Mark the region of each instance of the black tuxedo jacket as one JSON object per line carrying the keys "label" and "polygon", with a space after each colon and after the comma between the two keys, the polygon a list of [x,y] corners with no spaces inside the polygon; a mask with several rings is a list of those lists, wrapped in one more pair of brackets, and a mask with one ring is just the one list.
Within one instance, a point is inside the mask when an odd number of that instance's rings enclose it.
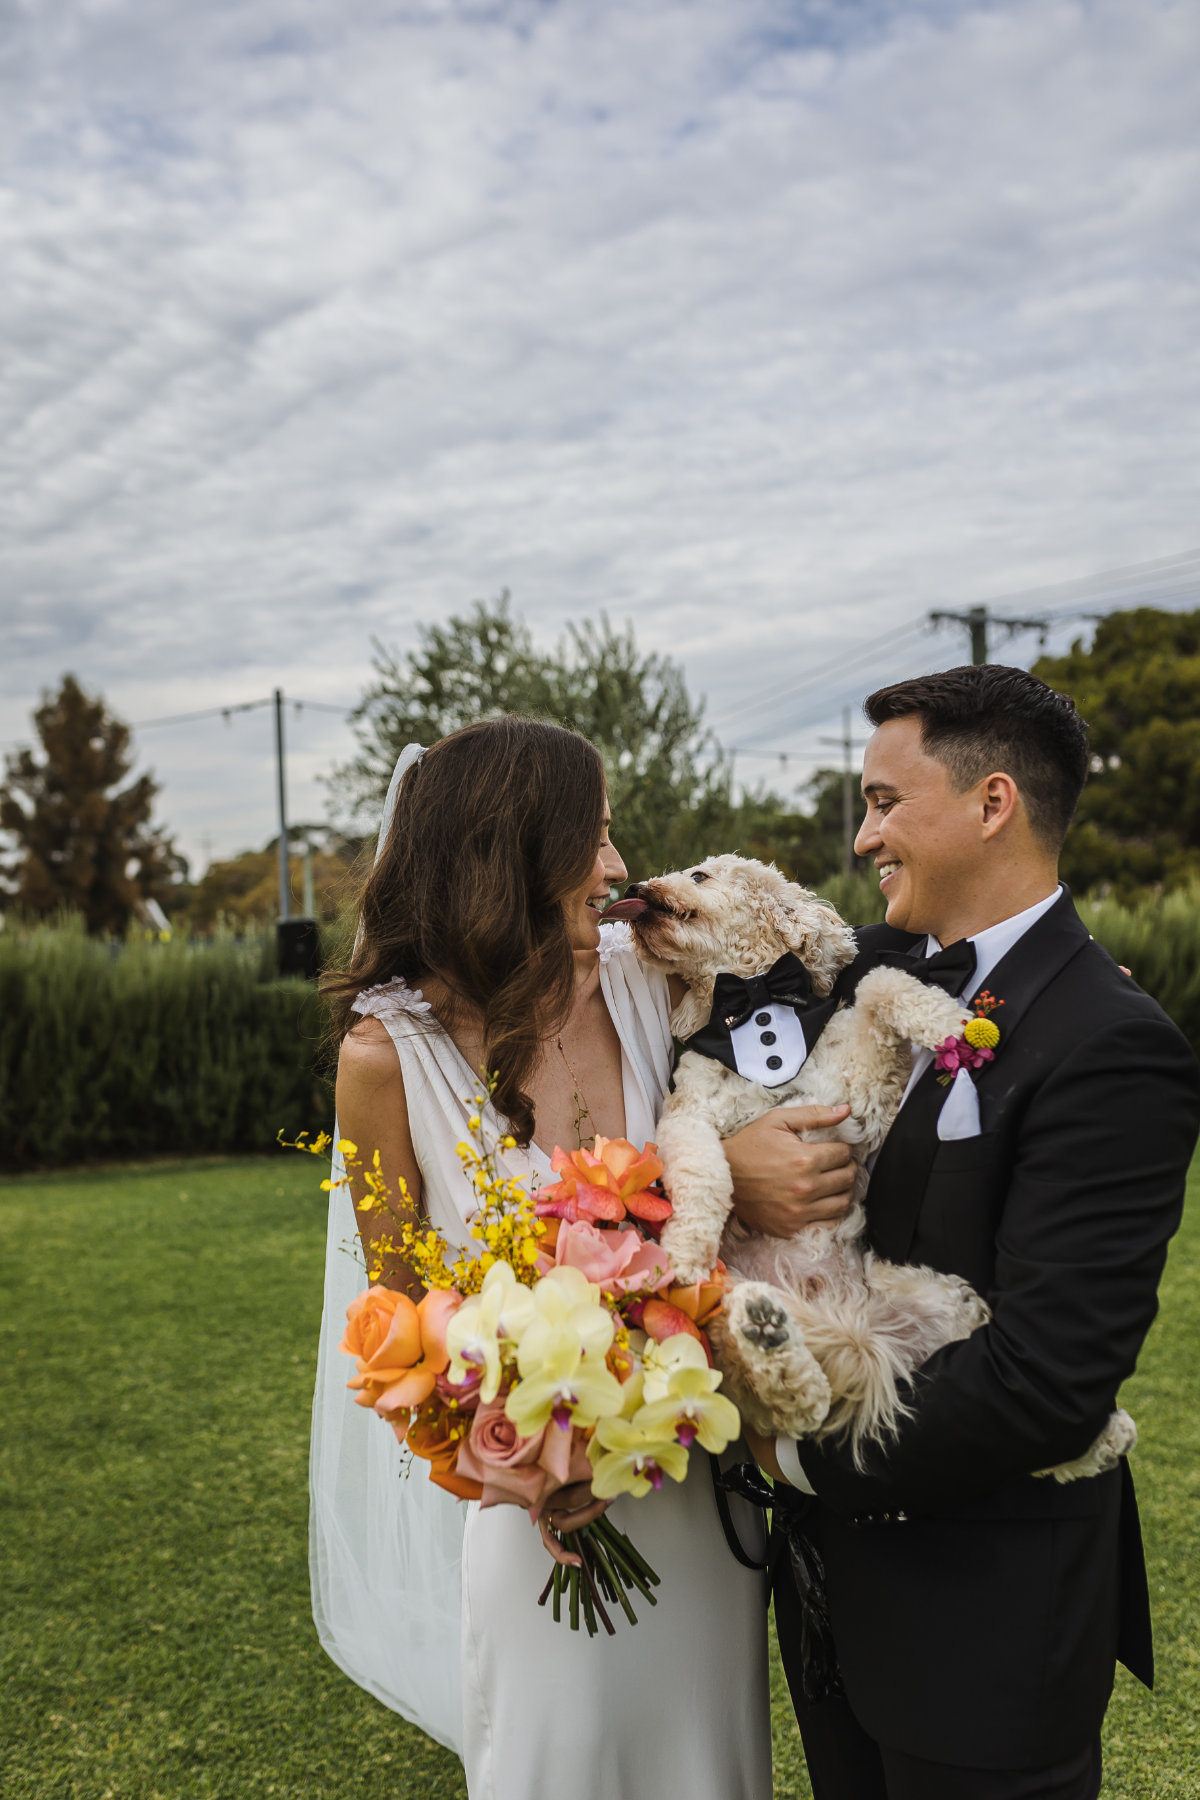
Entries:
{"label": "black tuxedo jacket", "polygon": [[[1168,1242],[1179,1223],[1187,1173],[1200,1124],[1200,1069],[1179,1030],[1089,936],[1065,891],[987,977],[1001,1034],[994,1061],[977,1073],[982,1135],[941,1144],[936,1117],[948,1092],[931,1069],[908,1097],[877,1160],[866,1201],[870,1239],[879,1255],[963,1275],[988,1297],[994,1318],[969,1339],[938,1352],[919,1373],[899,1438],[858,1472],[844,1447],[801,1444],[801,1460],[819,1499],[811,1508],[811,1530],[824,1556],[833,1626],[847,1697],[864,1728],[880,1742],[935,1761],[993,1768],[1051,1764],[1079,1752],[1100,1728],[1118,1655],[1148,1684],[1152,1677],[1149,1607],[1134,1494],[1127,1468],[1065,1486],[1030,1474],[1085,1452],[1105,1423],[1151,1324]],[[861,949],[905,949],[920,940],[878,925],[859,932]],[[795,1605],[777,1605],[785,1665],[794,1657]],[[777,1580],[791,1580],[784,1557]]]}

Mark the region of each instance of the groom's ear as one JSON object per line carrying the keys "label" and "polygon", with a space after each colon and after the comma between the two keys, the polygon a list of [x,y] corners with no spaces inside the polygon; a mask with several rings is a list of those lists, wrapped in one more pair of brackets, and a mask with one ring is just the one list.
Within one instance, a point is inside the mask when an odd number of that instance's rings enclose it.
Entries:
{"label": "groom's ear", "polygon": [[1019,788],[1013,777],[1005,772],[997,771],[983,779],[978,785],[983,837],[985,841],[993,838],[1010,824],[1018,814],[1025,811],[1024,804]]}

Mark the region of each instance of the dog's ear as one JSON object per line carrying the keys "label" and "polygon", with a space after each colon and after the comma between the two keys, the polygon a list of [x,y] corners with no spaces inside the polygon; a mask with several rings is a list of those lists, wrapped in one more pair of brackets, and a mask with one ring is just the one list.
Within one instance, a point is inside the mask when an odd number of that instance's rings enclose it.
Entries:
{"label": "dog's ear", "polygon": [[808,970],[818,994],[829,993],[839,972],[853,960],[857,947],[853,932],[832,906],[818,898],[808,890],[781,877],[771,896],[777,929],[788,948],[793,951]]}

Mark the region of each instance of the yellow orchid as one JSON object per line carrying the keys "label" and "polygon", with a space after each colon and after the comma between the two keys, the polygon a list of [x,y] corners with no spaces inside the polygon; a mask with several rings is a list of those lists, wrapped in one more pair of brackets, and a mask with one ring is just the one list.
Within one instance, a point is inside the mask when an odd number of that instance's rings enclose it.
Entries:
{"label": "yellow orchid", "polygon": [[639,1498],[651,1491],[660,1489],[667,1474],[678,1483],[684,1479],[688,1465],[688,1451],[668,1432],[649,1429],[643,1424],[648,1408],[642,1408],[633,1421],[616,1417],[602,1418],[588,1446],[588,1454],[593,1466],[592,1491],[597,1498],[609,1499],[625,1492]]}
{"label": "yellow orchid", "polygon": [[518,1365],[523,1376],[536,1371],[547,1353],[547,1348],[560,1330],[566,1329],[574,1335],[580,1354],[602,1361],[615,1338],[613,1314],[602,1302],[600,1289],[587,1281],[579,1270],[569,1266],[559,1266],[550,1271],[529,1291],[532,1305],[531,1321],[524,1330],[518,1351]]}
{"label": "yellow orchid", "polygon": [[669,1434],[686,1451],[697,1440],[702,1449],[717,1455],[740,1435],[741,1423],[737,1407],[725,1396],[716,1391],[721,1379],[720,1373],[707,1367],[681,1366],[672,1374],[668,1395],[644,1406],[635,1416],[634,1423],[648,1432]]}
{"label": "yellow orchid", "polygon": [[510,1265],[497,1262],[488,1270],[478,1295],[468,1298],[450,1320],[446,1334],[446,1347],[450,1355],[448,1378],[453,1385],[461,1386],[478,1376],[480,1380],[480,1398],[486,1403],[496,1398],[502,1378],[502,1346],[518,1344],[532,1322],[535,1310],[531,1290],[518,1283]]}
{"label": "yellow orchid", "polygon": [[[659,1343],[648,1340],[642,1353],[645,1402],[652,1403],[660,1401],[673,1391],[672,1384],[676,1373],[683,1369],[693,1369],[711,1374],[705,1350],[699,1340],[682,1332]],[[717,1374],[713,1386],[719,1385],[721,1375]]]}
{"label": "yellow orchid", "polygon": [[[522,1342],[518,1359],[522,1378],[509,1393],[505,1405],[506,1416],[524,1437],[533,1437],[552,1421],[565,1431],[576,1425],[586,1430],[601,1419],[621,1411],[622,1386],[605,1366],[602,1355],[594,1360],[585,1355],[578,1331],[568,1322],[553,1324],[541,1321],[530,1328]],[[537,1333],[538,1355],[527,1354],[527,1346]]]}

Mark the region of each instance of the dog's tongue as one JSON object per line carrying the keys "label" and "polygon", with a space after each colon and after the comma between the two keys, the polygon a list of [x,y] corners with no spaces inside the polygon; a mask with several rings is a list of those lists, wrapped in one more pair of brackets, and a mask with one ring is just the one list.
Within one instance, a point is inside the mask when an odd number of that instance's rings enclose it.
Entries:
{"label": "dog's tongue", "polygon": [[633,920],[642,916],[650,909],[647,901],[639,897],[629,897],[614,902],[605,909],[602,915],[603,922]]}

